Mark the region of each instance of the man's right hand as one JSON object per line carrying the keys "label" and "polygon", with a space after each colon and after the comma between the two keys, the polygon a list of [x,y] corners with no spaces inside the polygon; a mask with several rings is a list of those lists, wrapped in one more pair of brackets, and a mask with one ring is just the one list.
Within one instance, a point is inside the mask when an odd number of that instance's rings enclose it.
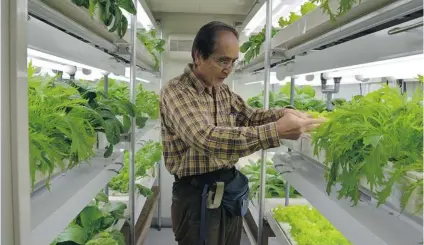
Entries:
{"label": "man's right hand", "polygon": [[310,115],[295,110],[289,109],[284,110],[284,116],[282,117],[276,122],[277,128],[280,138],[284,139],[297,140],[303,133],[308,132],[316,128],[326,120],[324,119],[315,119]]}

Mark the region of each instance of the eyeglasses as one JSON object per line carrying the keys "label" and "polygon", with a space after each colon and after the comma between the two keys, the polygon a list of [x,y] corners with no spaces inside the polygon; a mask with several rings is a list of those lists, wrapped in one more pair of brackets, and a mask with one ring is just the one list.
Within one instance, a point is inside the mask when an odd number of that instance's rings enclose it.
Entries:
{"label": "eyeglasses", "polygon": [[219,58],[212,56],[211,57],[221,68],[225,69],[229,69],[230,67],[234,67],[238,64],[238,60],[232,60],[228,58]]}

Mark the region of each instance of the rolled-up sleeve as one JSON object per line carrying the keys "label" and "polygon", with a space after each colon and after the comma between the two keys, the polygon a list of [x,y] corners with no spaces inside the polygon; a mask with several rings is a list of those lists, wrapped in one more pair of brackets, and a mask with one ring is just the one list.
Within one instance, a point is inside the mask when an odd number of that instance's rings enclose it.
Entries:
{"label": "rolled-up sleeve", "polygon": [[172,122],[172,127],[181,139],[200,153],[220,159],[227,160],[232,160],[249,155],[259,150],[277,147],[280,145],[277,129],[275,122],[271,122],[263,125],[252,127],[225,127],[215,126],[209,119],[207,115],[207,108],[204,108],[196,95],[187,89],[170,86],[162,91],[161,102],[163,111],[167,121]]}

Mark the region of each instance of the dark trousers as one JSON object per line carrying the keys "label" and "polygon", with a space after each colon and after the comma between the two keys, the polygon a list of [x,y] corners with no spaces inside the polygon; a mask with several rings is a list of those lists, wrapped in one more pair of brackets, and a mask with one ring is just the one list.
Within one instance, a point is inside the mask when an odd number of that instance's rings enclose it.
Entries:
{"label": "dark trousers", "polygon": [[[171,211],[173,231],[175,235],[175,239],[179,245],[199,245],[200,220],[201,202],[201,190],[187,182],[179,180],[173,183],[173,193]],[[242,226],[242,217],[229,217],[223,208],[221,207],[215,209],[207,209],[206,218],[207,220],[206,245],[240,245]]]}

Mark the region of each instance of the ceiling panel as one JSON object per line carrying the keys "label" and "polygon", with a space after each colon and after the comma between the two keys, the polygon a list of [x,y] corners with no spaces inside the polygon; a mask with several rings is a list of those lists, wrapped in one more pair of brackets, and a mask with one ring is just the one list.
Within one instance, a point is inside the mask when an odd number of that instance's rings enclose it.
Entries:
{"label": "ceiling panel", "polygon": [[219,14],[242,15],[247,15],[255,0],[146,0],[146,1],[152,12],[184,13],[188,13]]}

